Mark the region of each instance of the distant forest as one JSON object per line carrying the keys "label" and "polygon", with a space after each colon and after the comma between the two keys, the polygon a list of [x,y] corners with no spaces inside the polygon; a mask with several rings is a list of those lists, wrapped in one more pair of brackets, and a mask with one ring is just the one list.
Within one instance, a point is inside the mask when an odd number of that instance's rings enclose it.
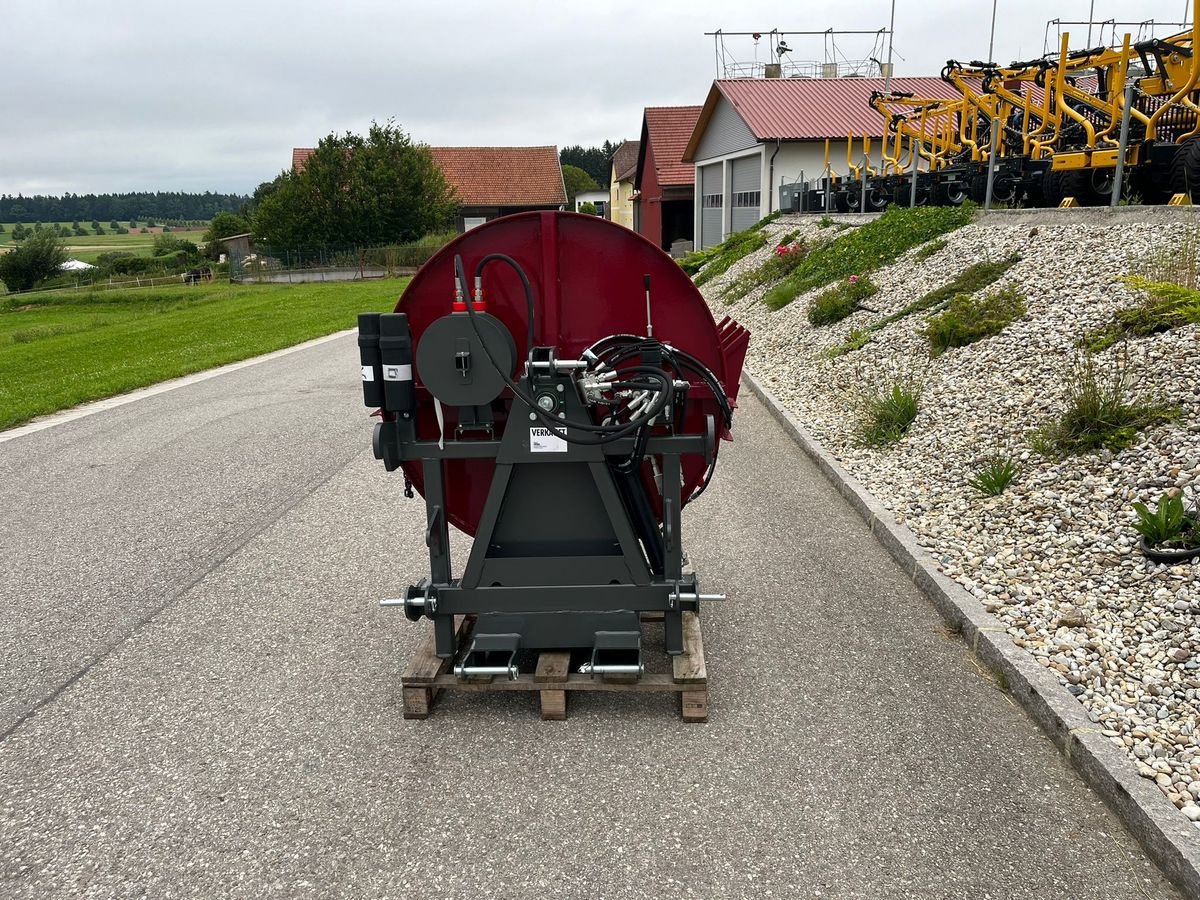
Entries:
{"label": "distant forest", "polygon": [[165,220],[210,220],[219,212],[239,212],[251,198],[238,194],[162,192],[136,192],[116,194],[67,194],[61,197],[36,195],[31,197],[0,195],[0,223],[138,220],[148,219]]}

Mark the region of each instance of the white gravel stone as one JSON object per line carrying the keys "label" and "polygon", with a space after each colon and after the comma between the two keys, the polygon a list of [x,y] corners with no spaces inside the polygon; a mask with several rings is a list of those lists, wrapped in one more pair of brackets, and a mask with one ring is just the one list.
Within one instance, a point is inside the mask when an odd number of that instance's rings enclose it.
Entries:
{"label": "white gravel stone", "polygon": [[[1124,352],[1144,396],[1179,407],[1179,419],[1141,432],[1132,448],[1051,461],[1030,450],[1029,434],[1059,414],[1078,339],[1139,299],[1121,280],[1155,254],[1180,242],[1178,224],[1123,221],[1119,236],[1095,222],[1038,225],[978,222],[945,236],[946,248],[920,263],[909,253],[870,275],[881,290],[860,310],[836,325],[814,329],[806,319],[807,294],[775,313],[761,303],[767,284],[731,305],[721,297],[724,284],[766,261],[780,236],[795,231],[809,244],[837,237],[814,217],[786,216],[768,226],[771,242],[702,288],[716,316],[732,315],[753,332],[747,367],[928,549],[944,573],[967,589],[1041,665],[1053,670],[1145,778],[1154,779],[1189,817],[1200,822],[1200,696],[1200,563],[1155,566],[1137,552],[1133,500],[1154,504],[1166,488],[1181,488],[1188,497],[1200,496],[1200,327],[1190,326],[1126,343],[1098,354],[1103,365],[1115,366]],[[856,329],[881,319],[975,263],[1015,252],[1023,256],[990,290],[1014,283],[1026,293],[1028,312],[998,335],[930,359],[921,313],[892,323],[860,350],[832,359],[825,353]],[[850,393],[857,380],[898,375],[918,379],[923,387],[918,418],[902,440],[885,450],[856,447]],[[966,483],[989,453],[1007,454],[1021,463],[1018,477],[1000,497],[983,498]]]}

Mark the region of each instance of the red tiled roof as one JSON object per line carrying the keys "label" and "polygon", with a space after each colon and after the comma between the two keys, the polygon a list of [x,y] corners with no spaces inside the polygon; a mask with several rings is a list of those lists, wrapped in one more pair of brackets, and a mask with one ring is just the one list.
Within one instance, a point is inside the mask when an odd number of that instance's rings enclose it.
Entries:
{"label": "red tiled roof", "polygon": [[[553,146],[534,147],[429,147],[431,154],[446,180],[455,190],[459,203],[465,206],[550,206],[566,204],[566,195],[557,148]],[[293,168],[301,172],[314,150],[310,148],[294,148],[292,154]]]}
{"label": "red tiled roof", "polygon": [[[883,117],[869,105],[870,93],[884,90],[885,79],[843,77],[831,79],[751,79],[714,81],[694,131],[690,136],[682,159],[693,161],[702,134],[719,100],[722,96],[737,110],[757,140],[821,140],[827,138],[844,138],[849,134],[883,137]],[[911,92],[920,96],[953,99],[961,95],[950,85],[936,77],[892,78],[890,88],[894,91]]]}
{"label": "red tiled roof", "polygon": [[640,142],[635,140],[624,140],[617,149],[614,155],[612,164],[614,180],[619,181],[629,180],[636,173]]}
{"label": "red tiled roof", "polygon": [[678,186],[689,186],[694,184],[694,167],[683,162],[683,152],[693,131],[702,110],[702,106],[679,106],[675,107],[647,107],[644,112],[643,145],[639,147],[639,167],[642,165],[647,145],[652,149],[656,168],[658,184],[663,187]]}

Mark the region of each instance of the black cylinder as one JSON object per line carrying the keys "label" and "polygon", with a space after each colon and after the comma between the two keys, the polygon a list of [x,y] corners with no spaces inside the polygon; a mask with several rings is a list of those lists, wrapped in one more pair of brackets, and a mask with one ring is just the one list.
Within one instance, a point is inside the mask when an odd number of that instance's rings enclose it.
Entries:
{"label": "black cylinder", "polygon": [[415,408],[415,394],[413,380],[413,344],[406,313],[382,314],[379,318],[379,346],[381,355],[384,401],[386,409],[406,417],[411,416]]}
{"label": "black cylinder", "polygon": [[362,372],[362,380],[364,403],[368,408],[378,408],[384,406],[383,378],[381,365],[379,313],[363,313],[358,316],[358,339]]}

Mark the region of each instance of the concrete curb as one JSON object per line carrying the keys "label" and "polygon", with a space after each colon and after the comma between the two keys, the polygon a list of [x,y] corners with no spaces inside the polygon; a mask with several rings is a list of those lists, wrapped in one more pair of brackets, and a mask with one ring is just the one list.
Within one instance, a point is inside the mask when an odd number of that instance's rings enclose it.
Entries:
{"label": "concrete curb", "polygon": [[1101,734],[1101,728],[1090,720],[1083,706],[1030,654],[1013,644],[1003,625],[989,613],[965,589],[941,573],[929,553],[919,546],[914,534],[852,477],[754,377],[743,371],[743,381],[870,527],[877,539],[928,598],[953,630],[958,631],[975,656],[1001,679],[1009,691],[1073,765],[1087,783],[1109,805],[1157,865],[1187,896],[1200,897],[1200,831],[1167,800],[1158,787],[1139,776],[1126,756]]}

